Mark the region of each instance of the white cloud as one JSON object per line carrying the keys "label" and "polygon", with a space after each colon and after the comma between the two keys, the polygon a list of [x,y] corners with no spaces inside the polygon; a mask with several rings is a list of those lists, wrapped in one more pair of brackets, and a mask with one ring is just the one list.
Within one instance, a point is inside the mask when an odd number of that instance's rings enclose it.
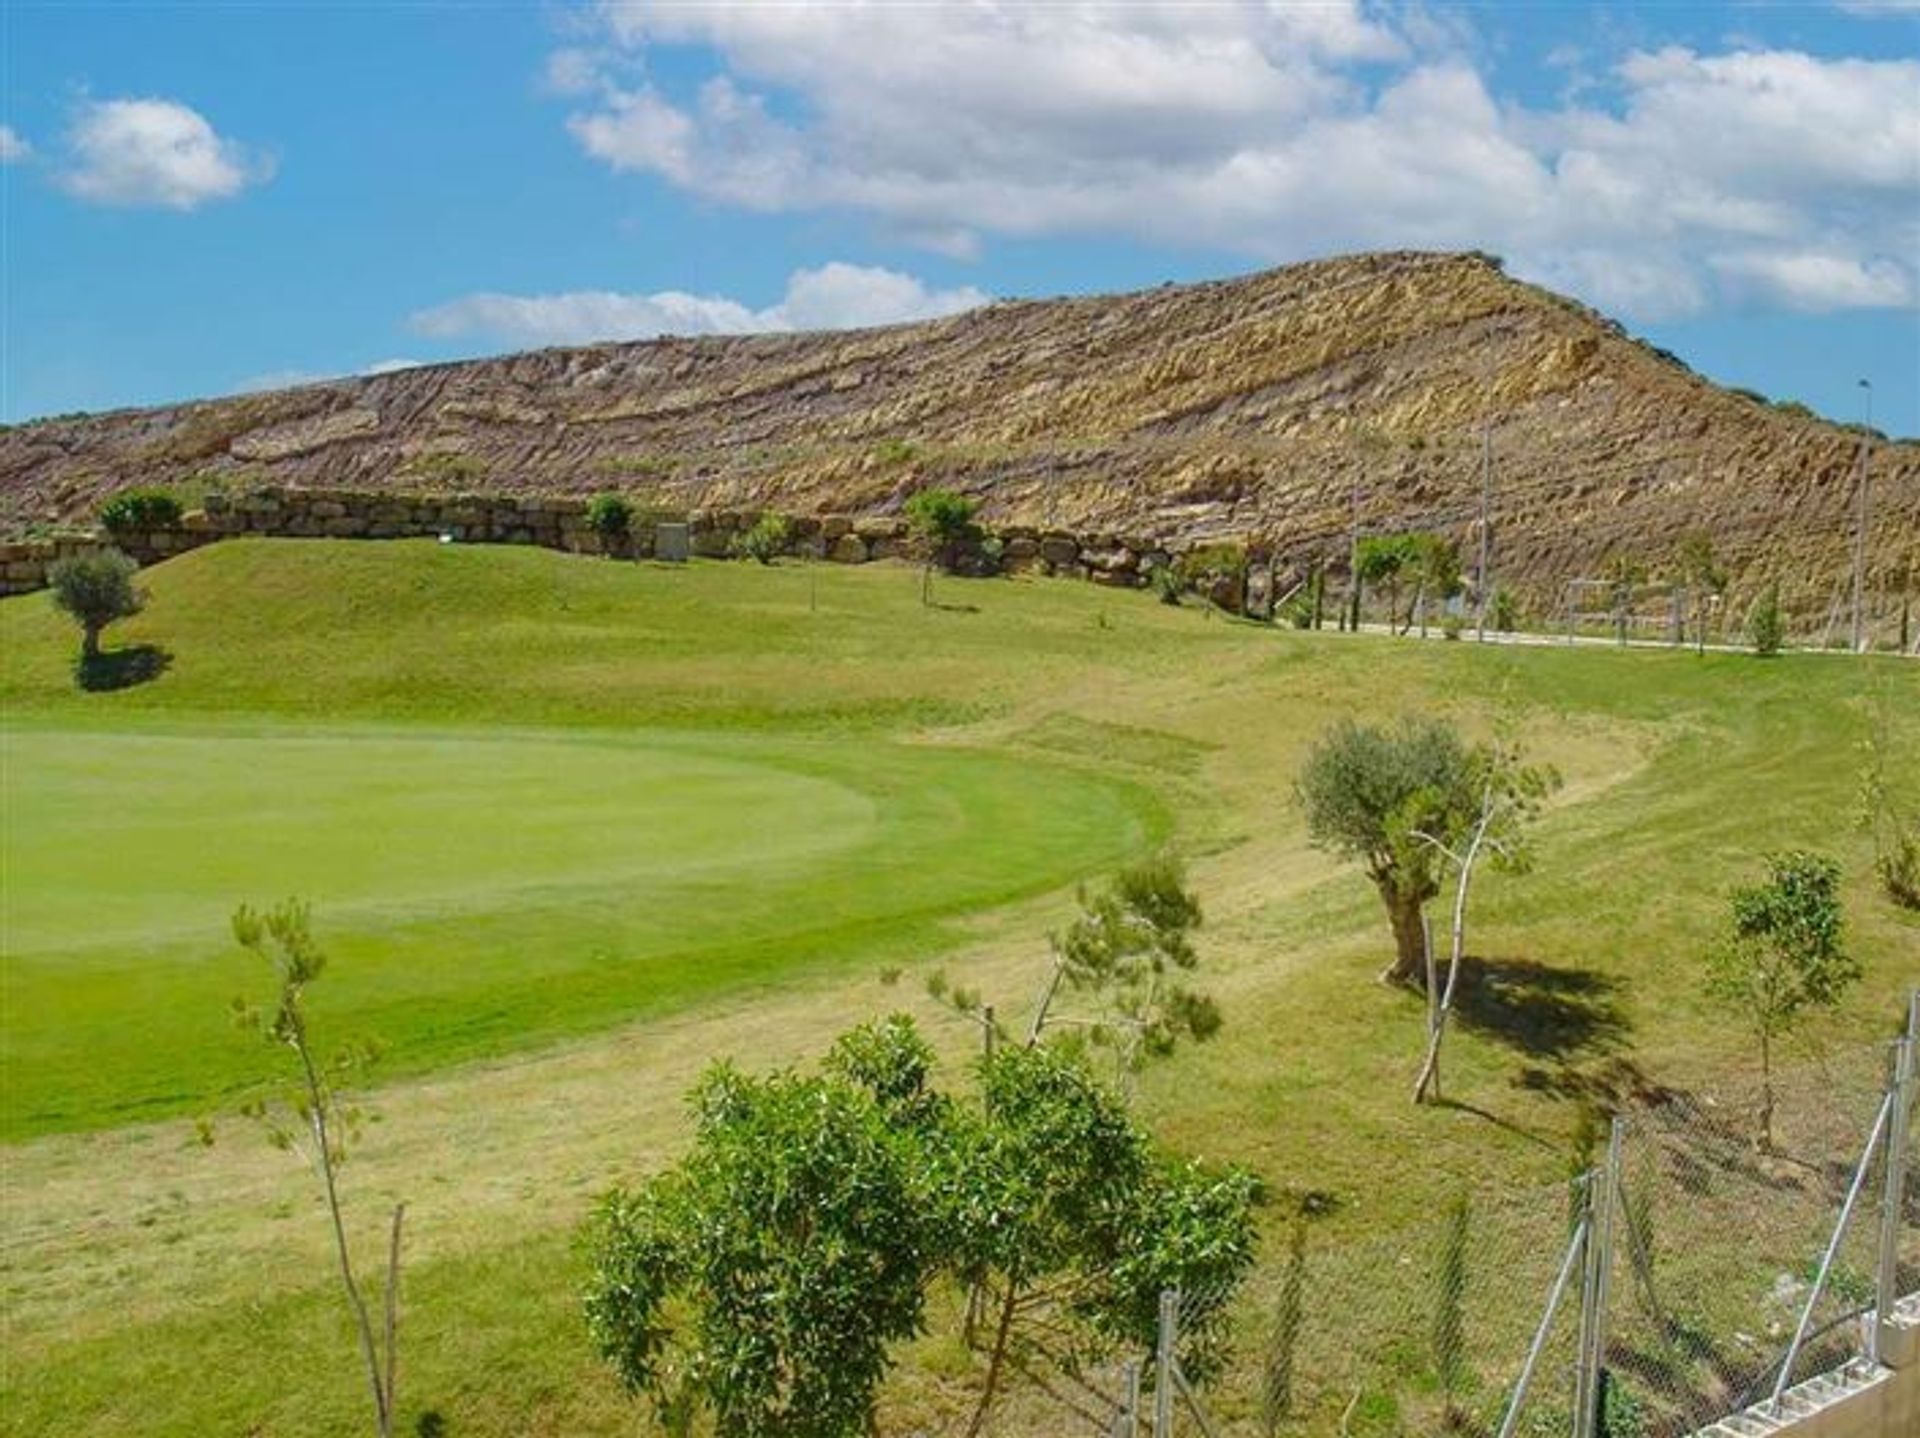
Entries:
{"label": "white cloud", "polygon": [[10,164],[24,160],[32,154],[32,146],[9,125],[0,124],[0,164]]}
{"label": "white cloud", "polygon": [[235,383],[232,387],[234,393],[250,393],[299,387],[307,385],[333,382],[353,375],[371,377],[411,369],[430,362],[403,358],[393,358],[375,362],[356,371],[322,371],[294,368],[265,372],[247,377]]}
{"label": "white cloud", "polygon": [[[712,202],[763,211],[847,209],[873,216],[884,232],[955,256],[976,252],[981,235],[1123,234],[1161,243],[1219,246],[1272,261],[1359,247],[1476,247],[1505,252],[1518,272],[1574,286],[1589,299],[1649,319],[1728,299],[1857,304],[1911,290],[1920,224],[1920,61],[1830,60],[1779,50],[1636,52],[1582,80],[1579,102],[1532,110],[1493,93],[1476,62],[1474,37],[1402,9],[1393,28],[1355,0],[1309,6],[1137,4],[820,7],[622,3],[600,9],[598,39],[579,36],[561,64],[577,98],[567,125],[585,150],[616,170],[652,174]],[[720,70],[689,94],[671,93],[650,79],[654,51],[673,45],[711,46]],[[1808,254],[1856,269],[1854,282],[1805,278]]]}
{"label": "white cloud", "polygon": [[649,294],[591,291],[525,296],[477,292],[413,314],[408,322],[417,333],[438,339],[480,335],[511,344],[554,345],[606,340],[647,338],[664,334],[695,335],[865,327],[949,315],[986,303],[989,297],[973,287],[933,290],[913,276],[885,269],[836,262],[791,274],[781,303],[757,310],[730,298],[667,291]]}
{"label": "white cloud", "polygon": [[1790,309],[1810,311],[1911,305],[1916,297],[1912,277],[1898,265],[1886,260],[1862,261],[1851,257],[1813,252],[1787,254],[1761,252],[1718,255],[1710,261],[1714,268],[1736,282],[1743,282],[1768,300]]}
{"label": "white cloud", "polygon": [[186,105],[166,99],[144,98],[84,102],[68,136],[69,161],[60,181],[71,193],[90,202],[117,206],[192,209],[211,200],[231,197],[247,186],[271,178],[271,163],[216,133],[204,117]]}

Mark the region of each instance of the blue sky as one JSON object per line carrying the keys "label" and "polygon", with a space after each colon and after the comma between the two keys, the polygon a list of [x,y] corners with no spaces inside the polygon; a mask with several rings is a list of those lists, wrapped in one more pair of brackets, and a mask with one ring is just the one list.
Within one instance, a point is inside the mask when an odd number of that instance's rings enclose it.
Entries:
{"label": "blue sky", "polygon": [[156,402],[416,361],[599,338],[866,323],[946,312],[987,298],[1099,291],[1210,277],[1362,247],[1485,248],[1513,270],[1593,302],[1711,376],[1854,420],[1870,377],[1876,424],[1920,432],[1920,5],[1434,6],[1319,4],[846,5],[7,4],[0,11],[1,418]]}

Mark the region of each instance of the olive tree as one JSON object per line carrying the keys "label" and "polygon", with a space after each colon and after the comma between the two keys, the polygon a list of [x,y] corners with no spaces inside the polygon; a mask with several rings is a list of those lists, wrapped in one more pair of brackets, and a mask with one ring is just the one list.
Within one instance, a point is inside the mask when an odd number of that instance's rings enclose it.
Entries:
{"label": "olive tree", "polygon": [[904,513],[923,560],[922,604],[931,604],[932,576],[936,567],[950,572],[958,563],[965,546],[979,538],[973,501],[950,489],[934,488],[915,493],[905,502]]}
{"label": "olive tree", "polygon": [[347,1158],[347,1142],[358,1121],[358,1113],[344,1096],[343,1086],[362,1070],[373,1054],[366,1045],[348,1046],[331,1056],[322,1055],[313,1038],[306,1009],[306,991],[322,974],[327,960],[311,934],[309,906],[292,899],[262,913],[243,905],[231,917],[235,942],[270,966],[277,986],[271,1006],[263,1009],[238,999],[233,1006],[238,1023],[293,1057],[296,1077],[285,1093],[249,1099],[242,1112],[262,1123],[275,1147],[302,1155],[319,1180],[329,1217],[338,1272],[365,1364],[378,1437],[389,1438],[395,1430],[397,1359],[398,1281],[404,1205],[395,1205],[390,1224],[383,1314],[378,1333],[360,1280],[356,1275],[338,1185],[338,1169]]}
{"label": "olive tree", "polygon": [[1453,726],[1441,720],[1408,717],[1389,729],[1342,719],[1312,746],[1295,780],[1295,796],[1305,812],[1310,837],[1316,846],[1363,865],[1385,907],[1395,943],[1395,960],[1381,975],[1388,982],[1417,986],[1424,983],[1426,970],[1425,904],[1441,890],[1444,851],[1419,834],[1460,834],[1479,807],[1482,792],[1472,751]]}
{"label": "olive tree", "polygon": [[1809,1009],[1833,1009],[1862,975],[1861,963],[1844,946],[1844,914],[1839,896],[1840,868],[1831,858],[1803,851],[1791,851],[1769,857],[1766,881],[1736,888],[1731,895],[1728,933],[1707,955],[1707,986],[1710,993],[1732,1007],[1751,1030],[1759,1048],[1762,1088],[1759,1135],[1762,1146],[1771,1150],[1774,1097],[1771,1079],[1773,1041],[1788,1033]]}
{"label": "olive tree", "polygon": [[84,663],[100,659],[100,632],[110,623],[139,613],[145,601],[133,582],[139,566],[121,550],[110,549],[62,558],[49,569],[48,578],[55,604],[78,622],[83,630],[82,657]]}

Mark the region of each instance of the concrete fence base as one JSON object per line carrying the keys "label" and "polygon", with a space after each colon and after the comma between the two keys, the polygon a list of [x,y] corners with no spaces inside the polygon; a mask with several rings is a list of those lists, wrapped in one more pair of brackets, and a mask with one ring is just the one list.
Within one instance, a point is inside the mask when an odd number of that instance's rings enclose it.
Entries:
{"label": "concrete fence base", "polygon": [[1920,1433],[1920,1293],[1902,1299],[1880,1332],[1881,1363],[1855,1359],[1841,1369],[1814,1377],[1785,1391],[1778,1407],[1768,1400],[1698,1431],[1694,1438],[1916,1438]]}

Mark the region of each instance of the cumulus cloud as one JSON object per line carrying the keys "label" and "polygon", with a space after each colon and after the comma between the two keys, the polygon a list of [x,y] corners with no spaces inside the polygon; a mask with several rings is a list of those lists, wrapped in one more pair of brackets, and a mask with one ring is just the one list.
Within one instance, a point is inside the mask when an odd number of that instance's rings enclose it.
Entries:
{"label": "cumulus cloud", "polygon": [[247,186],[271,178],[271,162],[217,133],[200,113],[174,100],[142,98],[84,102],[67,137],[68,161],[59,179],[67,190],[81,199],[105,205],[190,210],[210,201],[231,197]]}
{"label": "cumulus cloud", "polygon": [[10,164],[24,160],[32,154],[32,146],[9,125],[0,124],[0,164]]}
{"label": "cumulus cloud", "polygon": [[792,273],[781,302],[758,310],[724,296],[703,296],[674,291],[639,294],[604,291],[582,291],[526,296],[477,292],[413,314],[408,323],[418,333],[435,339],[479,335],[511,344],[551,345],[652,337],[665,334],[696,335],[865,327],[954,314],[987,302],[988,296],[975,288],[931,289],[917,278],[887,269],[836,262]]}
{"label": "cumulus cloud", "polygon": [[[762,212],[841,208],[870,214],[887,234],[964,256],[986,235],[1124,234],[1156,242],[1224,247],[1270,261],[1372,246],[1472,246],[1504,252],[1518,269],[1644,319],[1682,313],[1723,297],[1796,304],[1879,304],[1911,291],[1920,226],[1920,61],[1827,59],[1757,48],[1710,55],[1679,48],[1617,56],[1557,108],[1528,108],[1492,91],[1469,36],[1408,9],[1391,25],[1354,0],[1308,6],[1137,4],[1054,6],[687,6],[623,1],[598,10],[597,40],[574,44],[555,65],[574,100],[567,124],[584,151],[619,171],[652,174],[710,201]],[[661,48],[699,45],[719,56],[718,71],[687,93],[664,89],[649,61]]]}

